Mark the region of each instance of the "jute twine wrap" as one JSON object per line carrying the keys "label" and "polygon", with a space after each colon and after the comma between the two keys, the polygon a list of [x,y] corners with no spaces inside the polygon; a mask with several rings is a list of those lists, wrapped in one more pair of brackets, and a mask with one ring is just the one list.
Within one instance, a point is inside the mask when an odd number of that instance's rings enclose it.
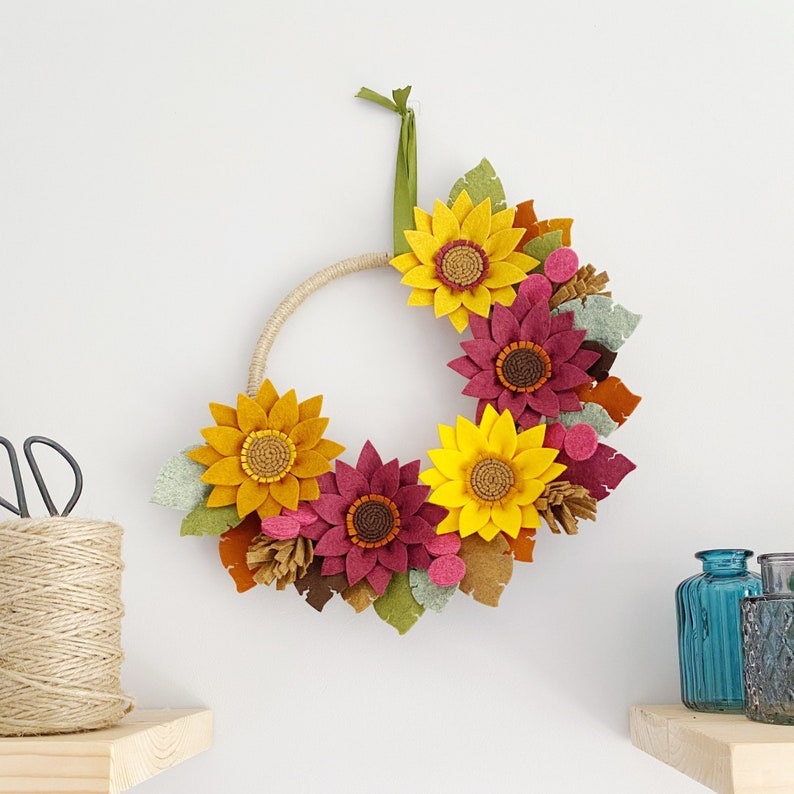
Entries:
{"label": "jute twine wrap", "polygon": [[276,309],[267,322],[256,344],[250,365],[247,392],[250,397],[254,398],[263,382],[268,355],[278,333],[286,320],[306,298],[323,286],[342,276],[365,270],[388,266],[391,255],[387,253],[368,253],[344,260],[323,269],[300,284],[288,294]]}
{"label": "jute twine wrap", "polygon": [[37,519],[18,519],[0,523],[0,735],[30,735],[71,732],[115,725],[132,707],[130,699],[120,690],[120,671],[123,656],[120,639],[123,606],[120,597],[122,527],[112,523],[60,516]]}

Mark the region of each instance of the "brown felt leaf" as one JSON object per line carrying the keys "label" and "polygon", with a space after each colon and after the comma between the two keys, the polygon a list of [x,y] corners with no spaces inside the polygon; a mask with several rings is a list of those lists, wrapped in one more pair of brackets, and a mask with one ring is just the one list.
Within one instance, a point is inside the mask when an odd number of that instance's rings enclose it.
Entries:
{"label": "brown felt leaf", "polygon": [[481,603],[496,607],[503,590],[511,578],[513,569],[513,559],[510,546],[502,534],[497,535],[490,543],[476,534],[462,539],[461,547],[458,554],[466,563],[466,573],[459,585],[459,589]]}
{"label": "brown felt leaf", "polygon": [[363,579],[354,585],[343,590],[341,594],[345,601],[352,606],[357,613],[362,612],[371,606],[374,601],[378,598],[378,595],[366,579]]}
{"label": "brown felt leaf", "polygon": [[301,595],[305,595],[305,599],[312,607],[321,612],[326,603],[337,593],[341,593],[348,585],[346,576],[342,573],[331,576],[321,576],[322,562],[321,558],[314,558],[303,576],[295,581],[294,586]]}
{"label": "brown felt leaf", "polygon": [[254,587],[257,583],[247,565],[246,558],[249,546],[254,538],[261,533],[261,521],[256,514],[250,515],[237,526],[220,535],[219,544],[219,553],[222,563],[234,580],[237,588],[238,592],[244,592]]}

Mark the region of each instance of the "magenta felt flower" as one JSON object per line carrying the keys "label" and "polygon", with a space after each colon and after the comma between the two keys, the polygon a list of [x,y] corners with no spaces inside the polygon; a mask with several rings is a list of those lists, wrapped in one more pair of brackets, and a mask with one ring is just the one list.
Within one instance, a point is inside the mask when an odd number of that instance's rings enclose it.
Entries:
{"label": "magenta felt flower", "polygon": [[451,361],[448,366],[470,380],[462,392],[479,399],[476,416],[477,423],[489,403],[500,413],[508,409],[519,427],[526,429],[539,424],[542,418],[557,418],[561,412],[581,411],[582,405],[573,389],[594,379],[585,371],[599,359],[599,353],[581,348],[586,331],[573,329],[574,316],[572,312],[561,312],[551,317],[548,301],[542,298],[534,300],[529,290],[522,290],[510,308],[496,303],[490,319],[472,315],[470,325],[474,338],[460,343],[466,355]]}
{"label": "magenta felt flower", "polygon": [[435,526],[447,516],[447,509],[425,502],[430,487],[418,484],[420,462],[416,461],[400,466],[397,459],[384,463],[372,444],[368,440],[362,450],[355,468],[338,460],[334,471],[318,478],[321,496],[310,504],[318,516],[317,521],[300,526],[300,534],[315,541],[314,554],[323,558],[322,574],[328,576],[344,572],[351,586],[365,578],[379,595],[384,593],[394,572],[405,572],[409,568],[428,569],[438,553],[433,544],[436,537]]}

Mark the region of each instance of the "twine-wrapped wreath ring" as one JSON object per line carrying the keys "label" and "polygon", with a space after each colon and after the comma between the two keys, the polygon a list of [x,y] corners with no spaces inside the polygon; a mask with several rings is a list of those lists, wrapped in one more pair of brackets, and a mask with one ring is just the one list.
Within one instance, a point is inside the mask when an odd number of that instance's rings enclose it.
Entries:
{"label": "twine-wrapped wreath ring", "polygon": [[[571,219],[538,220],[532,200],[508,208],[500,179],[486,159],[455,183],[447,202],[436,201],[432,214],[416,207],[416,166],[412,111],[407,106],[408,88],[394,93],[394,102],[362,89],[362,95],[399,113],[402,119],[394,202],[395,254],[366,254],[326,267],[291,291],[268,320],[253,351],[246,394],[239,394],[235,405],[210,403],[214,425],[200,431],[206,444],[185,449],[163,466],[152,500],[190,511],[182,523],[182,534],[220,535],[220,558],[242,593],[259,584],[295,589],[318,611],[338,593],[360,613],[373,604],[375,613],[404,634],[428,608],[439,612],[458,591],[495,607],[516,562],[532,562],[536,531],[544,523],[555,533],[577,534],[579,520],[595,518],[597,506],[635,465],[602,441],[626,419],[640,401],[610,371],[620,347],[640,319],[612,301],[605,273],[582,265],[570,242]],[[389,265],[396,269],[411,290],[408,305],[429,307],[463,335],[462,354],[448,365],[467,380],[462,392],[476,399],[472,420],[459,415],[451,425],[439,424],[440,447],[426,452],[431,465],[421,472],[420,459],[404,463],[382,455],[370,440],[350,463],[341,458],[345,447],[325,436],[330,420],[321,416],[322,396],[299,398],[293,389],[280,393],[264,375],[269,351],[284,322],[310,294],[340,276]]]}

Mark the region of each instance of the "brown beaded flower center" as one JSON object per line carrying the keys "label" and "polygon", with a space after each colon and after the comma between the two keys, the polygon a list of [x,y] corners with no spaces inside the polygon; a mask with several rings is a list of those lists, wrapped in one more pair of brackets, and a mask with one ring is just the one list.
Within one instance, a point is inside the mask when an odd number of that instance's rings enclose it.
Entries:
{"label": "brown beaded flower center", "polygon": [[496,374],[503,385],[511,391],[529,393],[536,391],[551,377],[552,372],[551,359],[544,349],[536,343],[525,341],[518,341],[506,346],[498,355],[496,361]]}
{"label": "brown beaded flower center", "polygon": [[391,542],[399,533],[401,524],[398,508],[391,500],[384,496],[377,494],[369,494],[359,498],[349,507],[346,517],[346,524],[349,537],[354,544],[366,548],[378,548]]}
{"label": "brown beaded flower center", "polygon": [[492,502],[501,500],[508,494],[515,481],[515,475],[512,468],[504,461],[494,458],[486,458],[481,460],[473,467],[469,479],[471,489],[475,495],[483,501]]}
{"label": "brown beaded flower center", "polygon": [[474,242],[466,240],[455,240],[444,245],[435,256],[436,270],[437,276],[445,285],[454,290],[461,291],[468,291],[481,283],[487,275],[489,267],[489,258],[483,249]]}
{"label": "brown beaded flower center", "polygon": [[293,464],[297,453],[296,448],[291,438],[283,433],[272,429],[255,431],[248,436],[243,443],[240,459],[242,468],[247,475],[258,482],[270,483],[282,479],[288,472]]}

